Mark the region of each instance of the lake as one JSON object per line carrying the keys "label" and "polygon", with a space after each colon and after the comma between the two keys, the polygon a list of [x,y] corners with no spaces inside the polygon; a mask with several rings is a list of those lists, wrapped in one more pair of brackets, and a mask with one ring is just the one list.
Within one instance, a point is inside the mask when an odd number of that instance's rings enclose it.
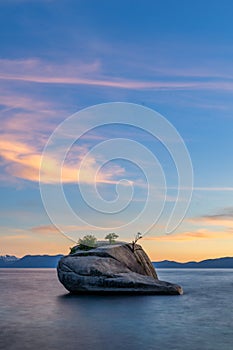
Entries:
{"label": "lake", "polygon": [[108,350],[147,349],[160,350],[164,349],[175,350],[233,350],[233,269],[158,269],[159,279],[180,284],[184,290],[184,295],[180,296],[71,296],[58,281],[55,269],[0,269],[0,349],[13,350],[23,349],[86,350],[99,349]]}

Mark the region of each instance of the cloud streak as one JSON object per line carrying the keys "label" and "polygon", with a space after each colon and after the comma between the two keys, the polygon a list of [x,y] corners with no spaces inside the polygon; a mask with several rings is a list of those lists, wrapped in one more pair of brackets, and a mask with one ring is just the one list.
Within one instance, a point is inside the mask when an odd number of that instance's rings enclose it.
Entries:
{"label": "cloud streak", "polygon": [[53,156],[47,155],[45,157],[44,164],[40,179],[39,174],[42,154],[36,147],[24,142],[15,140],[12,136],[7,135],[6,137],[2,136],[0,140],[0,154],[2,166],[4,166],[6,173],[15,177],[35,182],[41,181],[52,184],[59,183],[76,183],[80,182],[89,184],[98,183],[116,184],[118,181],[115,180],[116,177],[124,173],[124,169],[117,165],[113,166],[104,172],[98,171],[99,168],[98,163],[94,158],[89,157],[87,162],[85,162],[85,167],[82,169],[81,176],[79,176],[79,171],[83,156],[83,147],[75,147],[75,151],[72,154],[62,166],[58,162]]}
{"label": "cloud streak", "polygon": [[[61,231],[53,225],[42,225],[40,226],[31,227],[29,230],[29,231],[40,234],[45,235],[52,234],[57,234],[61,233]],[[85,231],[89,232],[90,230],[90,226],[85,225],[81,226],[65,225],[60,225],[60,229],[62,229],[62,231],[67,233],[76,232],[85,232]],[[93,226],[92,231],[97,231],[100,229],[97,227]],[[101,230],[109,230],[109,228],[101,228]]]}
{"label": "cloud streak", "polygon": [[187,221],[188,221],[195,224],[202,224],[212,226],[225,227],[230,229],[233,228],[233,208],[229,207],[231,208],[226,208],[220,212],[216,214],[211,215],[207,215],[195,218],[188,219]]}
{"label": "cloud streak", "polygon": [[162,241],[169,242],[174,242],[189,241],[206,239],[210,240],[217,239],[233,239],[233,232],[231,231],[219,231],[217,232],[206,229],[199,229],[195,231],[187,231],[180,233],[168,235],[154,237],[152,236],[146,236],[143,238],[147,241],[155,241],[164,242]]}
{"label": "cloud streak", "polygon": [[198,240],[207,239],[205,240],[228,239],[233,239],[233,207],[225,208],[220,212],[212,215],[208,215],[192,218],[186,219],[185,222],[201,226],[201,228],[194,230],[188,230],[184,232],[180,232],[173,234],[169,235],[157,236],[145,236],[144,239],[150,241],[150,240],[155,241],[177,242]]}
{"label": "cloud streak", "polygon": [[102,73],[102,69],[99,62],[95,62],[88,64],[81,62],[77,64],[71,62],[67,64],[50,64],[37,59],[19,60],[6,60],[2,59],[0,62],[0,79],[8,81],[17,81],[33,83],[73,85],[80,85],[106,87],[121,89],[144,90],[194,90],[198,89],[215,90],[226,90],[228,91],[233,89],[233,80],[225,77],[213,79],[211,76],[197,77],[193,78],[192,74],[187,78],[180,76],[179,77],[175,74],[167,79],[160,75],[153,76],[149,79],[134,80],[121,77],[113,77]]}

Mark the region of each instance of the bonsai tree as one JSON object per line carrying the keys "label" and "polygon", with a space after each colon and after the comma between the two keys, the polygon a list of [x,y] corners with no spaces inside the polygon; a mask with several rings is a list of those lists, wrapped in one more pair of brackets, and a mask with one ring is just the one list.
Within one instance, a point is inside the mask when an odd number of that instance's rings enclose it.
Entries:
{"label": "bonsai tree", "polygon": [[108,240],[109,240],[109,244],[111,244],[115,243],[115,241],[119,236],[115,233],[110,233],[106,235],[105,239]]}
{"label": "bonsai tree", "polygon": [[78,241],[79,247],[80,249],[87,250],[92,248],[96,246],[97,240],[95,236],[93,235],[85,235],[84,237],[79,239]]}
{"label": "bonsai tree", "polygon": [[138,240],[142,238],[143,237],[141,233],[139,232],[135,235],[135,239],[132,241],[132,245],[133,253],[135,250],[135,246]]}

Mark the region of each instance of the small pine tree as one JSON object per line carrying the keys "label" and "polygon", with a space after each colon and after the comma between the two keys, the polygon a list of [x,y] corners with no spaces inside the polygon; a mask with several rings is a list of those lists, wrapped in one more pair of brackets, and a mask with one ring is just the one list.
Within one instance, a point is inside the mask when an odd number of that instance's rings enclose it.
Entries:
{"label": "small pine tree", "polygon": [[111,244],[115,243],[116,240],[119,236],[115,233],[110,233],[106,235],[105,239],[108,240],[109,240],[109,244]]}

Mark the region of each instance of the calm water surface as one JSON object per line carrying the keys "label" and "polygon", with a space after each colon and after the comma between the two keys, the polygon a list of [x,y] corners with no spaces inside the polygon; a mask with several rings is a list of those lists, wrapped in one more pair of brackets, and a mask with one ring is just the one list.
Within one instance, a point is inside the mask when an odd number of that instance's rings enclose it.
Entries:
{"label": "calm water surface", "polygon": [[158,271],[160,279],[178,283],[183,286],[185,294],[181,296],[70,296],[56,278],[56,269],[0,269],[0,349],[12,350],[25,349],[87,350],[91,349],[115,350],[128,349],[210,350],[233,350],[233,269],[205,269],[201,270],[173,269],[162,269]]}

